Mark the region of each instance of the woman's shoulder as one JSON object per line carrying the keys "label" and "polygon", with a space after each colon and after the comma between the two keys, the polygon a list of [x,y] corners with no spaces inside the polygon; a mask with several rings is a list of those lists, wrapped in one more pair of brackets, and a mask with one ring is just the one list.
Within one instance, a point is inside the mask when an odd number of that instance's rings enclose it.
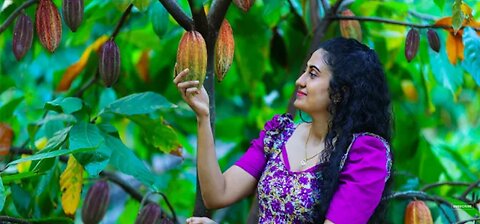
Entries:
{"label": "woman's shoulder", "polygon": [[291,127],[294,126],[293,117],[289,112],[281,114],[276,114],[269,120],[265,123],[264,128],[265,131],[272,131],[280,129],[283,129],[287,127]]}

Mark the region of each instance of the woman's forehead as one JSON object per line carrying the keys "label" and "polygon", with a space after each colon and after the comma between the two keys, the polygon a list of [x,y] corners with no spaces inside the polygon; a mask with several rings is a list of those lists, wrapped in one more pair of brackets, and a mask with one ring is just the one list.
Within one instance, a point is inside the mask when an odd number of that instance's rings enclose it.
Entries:
{"label": "woman's forehead", "polygon": [[327,52],[326,51],[322,49],[319,49],[314,52],[313,53],[307,63],[307,67],[314,66],[318,68],[326,68],[327,66],[324,60],[324,58]]}

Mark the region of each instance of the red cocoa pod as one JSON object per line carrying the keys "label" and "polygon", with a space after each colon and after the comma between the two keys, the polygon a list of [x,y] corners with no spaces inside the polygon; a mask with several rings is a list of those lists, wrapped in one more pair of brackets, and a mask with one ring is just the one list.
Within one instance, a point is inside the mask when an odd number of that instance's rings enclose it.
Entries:
{"label": "red cocoa pod", "polygon": [[82,209],[82,221],[86,224],[96,224],[100,222],[104,216],[107,210],[109,203],[109,187],[107,181],[98,181],[88,190],[87,195],[84,201]]}
{"label": "red cocoa pod", "polygon": [[233,0],[234,4],[245,12],[247,12],[251,7],[254,3],[254,0]]}
{"label": "red cocoa pod", "polygon": [[189,74],[185,77],[184,81],[197,80],[199,81],[199,87],[202,86],[205,79],[206,74],[207,62],[207,53],[206,44],[203,37],[199,32],[195,31],[187,31],[182,37],[179,44],[177,52],[175,71],[178,72],[175,75],[187,68],[189,69]]}
{"label": "red cocoa pod", "polygon": [[29,50],[31,47],[33,39],[33,24],[31,20],[26,14],[22,13],[21,13],[17,19],[14,29],[13,38],[13,51],[15,56],[18,61],[20,61]]}
{"label": "red cocoa pod", "polygon": [[405,55],[408,62],[409,62],[414,58],[417,53],[419,44],[419,34],[417,30],[413,28],[409,30],[409,31],[407,34],[405,46]]}
{"label": "red cocoa pod", "polygon": [[8,125],[4,123],[0,123],[0,155],[6,155],[9,153],[13,137],[13,132],[12,128]]}
{"label": "red cocoa pod", "polygon": [[40,41],[43,46],[52,53],[58,47],[61,41],[62,33],[62,25],[60,15],[57,9],[54,4],[51,0],[40,0],[39,4],[36,11],[36,30]]}
{"label": "red cocoa pod", "polygon": [[[341,20],[340,23],[340,30],[343,37],[348,38],[352,38],[357,40],[362,43],[362,32],[360,24],[358,20]],[[341,15],[344,16],[355,16],[351,10],[347,9],[347,10],[342,11]]]}
{"label": "red cocoa pod", "polygon": [[429,45],[434,51],[439,52],[440,48],[440,42],[439,37],[435,30],[431,29],[430,28],[427,32],[428,41]]}
{"label": "red cocoa pod", "polygon": [[156,204],[152,203],[148,204],[142,208],[136,219],[135,224],[153,224],[160,223],[161,217],[161,211],[160,207]]}
{"label": "red cocoa pod", "polygon": [[72,31],[73,32],[75,32],[81,24],[83,19],[84,11],[84,0],[63,0],[62,8],[64,19],[64,20],[67,25]]}
{"label": "red cocoa pod", "polygon": [[117,82],[120,74],[121,62],[120,52],[118,47],[114,41],[115,40],[107,40],[102,47],[100,52],[99,63],[99,72],[103,81],[106,87],[110,87]]}
{"label": "red cocoa pod", "polygon": [[417,223],[422,224],[431,224],[433,223],[433,219],[429,209],[423,201],[415,200],[409,203],[406,210],[405,215],[404,223],[407,224]]}
{"label": "red cocoa pod", "polygon": [[219,30],[218,37],[216,41],[215,48],[214,52],[215,52],[214,68],[217,79],[220,83],[223,80],[233,61],[234,51],[234,41],[233,32],[231,27],[227,20],[224,20]]}

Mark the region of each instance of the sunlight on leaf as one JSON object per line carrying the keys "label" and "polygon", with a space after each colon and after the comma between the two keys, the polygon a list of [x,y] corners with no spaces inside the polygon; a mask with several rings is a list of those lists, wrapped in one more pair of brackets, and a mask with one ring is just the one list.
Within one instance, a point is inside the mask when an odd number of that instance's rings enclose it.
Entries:
{"label": "sunlight on leaf", "polygon": [[77,208],[79,204],[80,200],[81,193],[83,181],[83,167],[77,162],[73,156],[70,156],[65,171],[61,174],[60,179],[60,185],[62,193],[62,206],[64,211],[66,215],[70,216],[74,215]]}

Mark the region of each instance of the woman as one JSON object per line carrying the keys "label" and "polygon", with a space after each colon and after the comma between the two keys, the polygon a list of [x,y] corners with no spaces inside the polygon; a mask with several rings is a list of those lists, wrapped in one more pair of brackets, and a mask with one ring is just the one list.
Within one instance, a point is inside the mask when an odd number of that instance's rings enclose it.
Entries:
{"label": "woman", "polygon": [[[380,200],[388,191],[391,181],[392,155],[389,148],[391,132],[391,122],[390,99],[384,72],[376,54],[373,50],[353,39],[336,38],[325,42],[312,54],[303,72],[296,81],[298,92],[294,104],[297,109],[310,115],[312,121],[295,125],[290,114],[277,115],[267,122],[259,137],[251,142],[250,148],[237,162],[222,174],[216,157],[213,138],[209,120],[209,105],[207,93],[204,88],[196,88],[198,81],[180,82],[188,71],[182,71],[174,80],[184,99],[197,114],[198,134],[198,173],[204,201],[207,208],[219,208],[227,206],[257,191],[259,202],[259,223],[381,223],[385,212],[385,203]],[[211,219],[193,217],[188,219],[186,223],[212,223]]]}

